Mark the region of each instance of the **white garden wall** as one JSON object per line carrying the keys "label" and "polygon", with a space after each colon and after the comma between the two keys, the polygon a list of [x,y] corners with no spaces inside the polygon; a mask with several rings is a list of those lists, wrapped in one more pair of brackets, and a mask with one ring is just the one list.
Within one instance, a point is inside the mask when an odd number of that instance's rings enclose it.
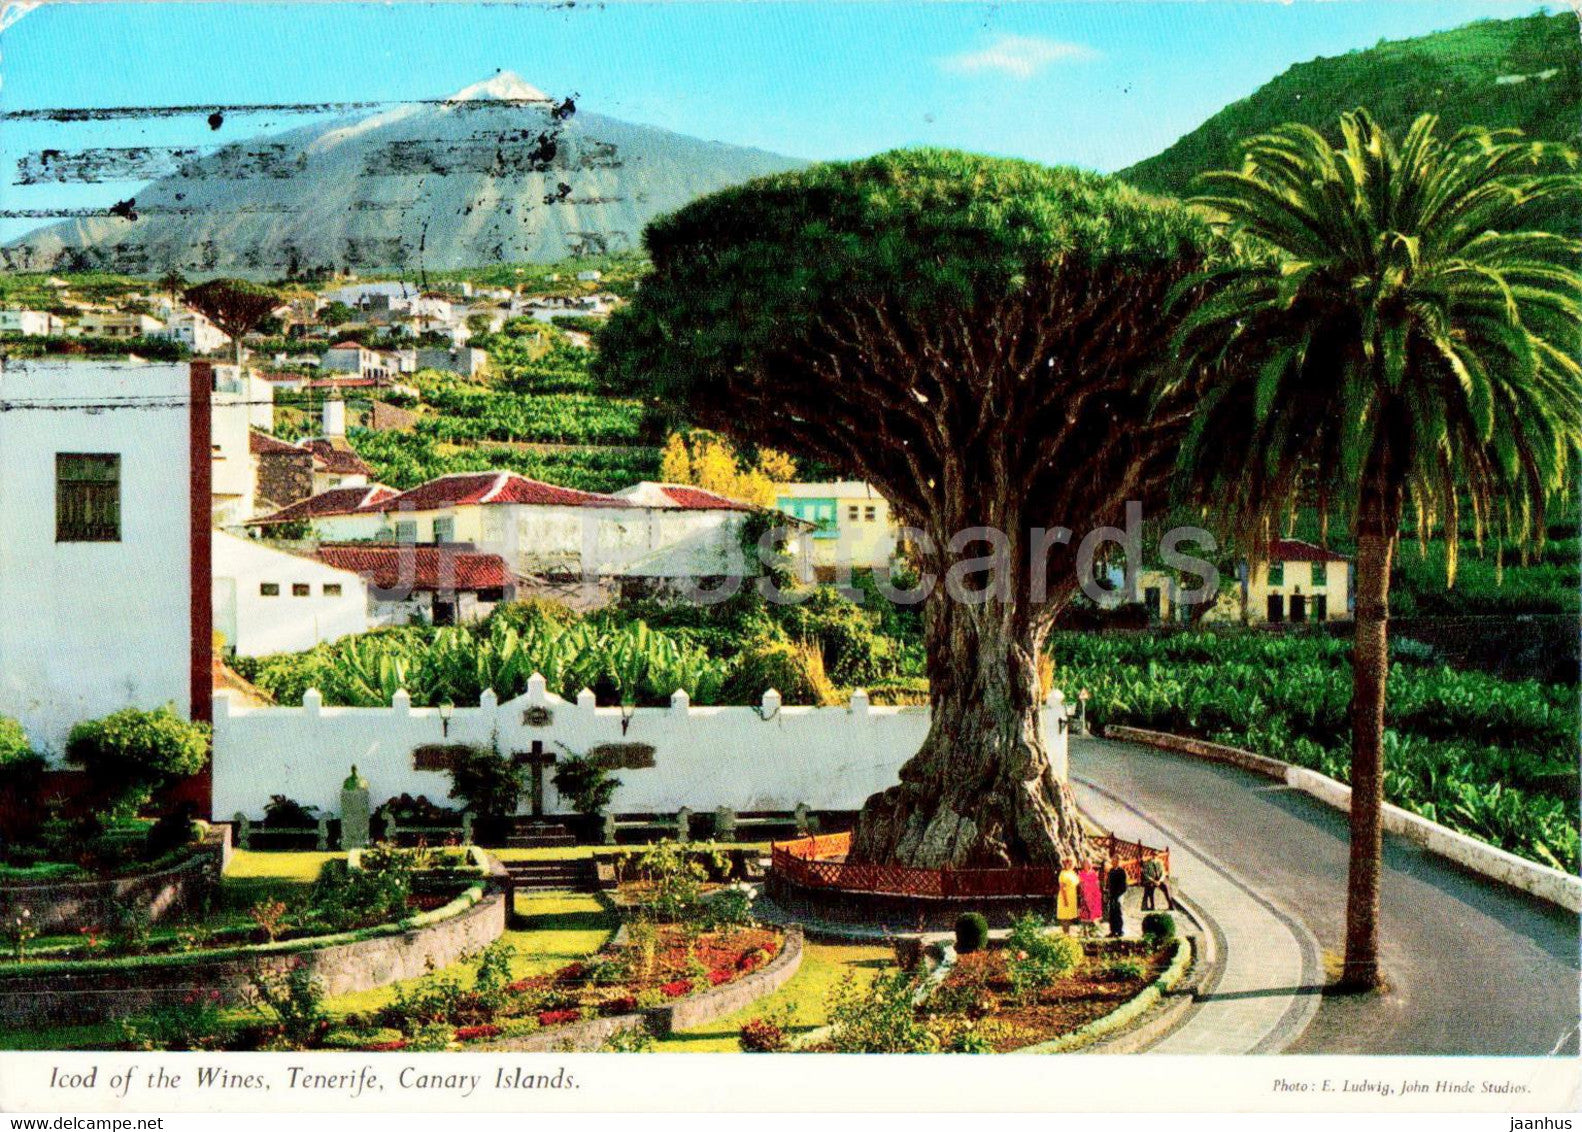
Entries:
{"label": "white garden wall", "polygon": [[[374,805],[400,793],[422,794],[445,805],[451,780],[446,772],[414,769],[414,749],[439,743],[496,744],[502,752],[530,751],[535,740],[561,759],[605,743],[642,743],[654,747],[654,767],[614,771],[621,784],[610,809],[616,813],[673,812],[684,806],[703,813],[724,805],[738,811],[793,809],[800,802],[815,810],[856,809],[872,793],[896,783],[899,767],[920,746],[930,723],[926,707],[873,707],[860,691],[843,707],[779,707],[777,693],[769,692],[760,707],[691,707],[679,691],[669,708],[596,707],[589,691],[574,704],[545,692],[542,677],[534,677],[525,695],[499,705],[488,692],[480,706],[455,709],[447,733],[437,708],[413,708],[402,692],[390,708],[324,708],[316,691],[306,694],[303,707],[249,708],[218,694],[214,710],[214,814],[223,818],[239,812],[258,818],[272,795],[281,794],[332,813],[339,808],[339,791],[352,763],[369,782]],[[1067,771],[1064,701],[1056,690],[1043,712],[1054,772],[1064,781]],[[567,812],[551,786],[545,785],[546,812]],[[527,722],[528,708],[548,708],[549,722],[537,727]]]}

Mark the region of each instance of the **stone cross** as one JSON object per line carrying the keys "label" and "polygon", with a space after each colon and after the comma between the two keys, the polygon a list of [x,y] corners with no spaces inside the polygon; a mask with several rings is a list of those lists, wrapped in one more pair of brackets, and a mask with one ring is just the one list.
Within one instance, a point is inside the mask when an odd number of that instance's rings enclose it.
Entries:
{"label": "stone cross", "polygon": [[528,752],[514,752],[513,759],[517,764],[530,766],[531,776],[531,811],[534,816],[541,816],[544,812],[544,772],[546,767],[553,766],[556,761],[556,755],[545,750],[543,741],[534,739]]}

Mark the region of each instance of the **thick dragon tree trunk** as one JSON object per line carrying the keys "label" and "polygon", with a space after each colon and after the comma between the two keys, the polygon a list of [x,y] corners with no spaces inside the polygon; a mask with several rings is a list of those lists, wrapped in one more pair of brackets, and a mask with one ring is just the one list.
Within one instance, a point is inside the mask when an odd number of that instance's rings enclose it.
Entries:
{"label": "thick dragon tree trunk", "polygon": [[933,724],[920,750],[900,769],[900,784],[868,798],[858,820],[852,848],[852,859],[930,867],[988,867],[1055,863],[1083,854],[1086,845],[1070,790],[1054,777],[1045,743],[1038,661],[1047,631],[1030,625],[1027,611],[999,601],[973,606],[954,599],[939,588],[929,597],[928,639]]}
{"label": "thick dragon tree trunk", "polygon": [[1382,984],[1379,957],[1380,875],[1382,853],[1383,739],[1388,668],[1388,598],[1392,560],[1398,538],[1400,507],[1376,496],[1366,502],[1359,518],[1357,542],[1355,632],[1352,661],[1353,666],[1350,841],[1345,954],[1341,986],[1354,990],[1373,990]]}

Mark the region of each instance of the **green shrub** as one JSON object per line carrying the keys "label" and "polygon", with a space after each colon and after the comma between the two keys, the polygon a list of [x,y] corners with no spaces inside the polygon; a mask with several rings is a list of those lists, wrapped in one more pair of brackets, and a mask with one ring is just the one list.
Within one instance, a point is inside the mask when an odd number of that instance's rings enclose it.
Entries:
{"label": "green shrub", "polygon": [[918,988],[917,980],[905,971],[878,974],[865,990],[860,988],[850,973],[832,993],[828,1011],[831,1023],[830,1044],[837,1053],[924,1053],[937,1051],[937,1039],[917,1016],[913,1000]]}
{"label": "green shrub", "polygon": [[20,764],[28,764],[35,760],[42,761],[32,750],[24,730],[19,722],[7,716],[0,715],[0,771],[9,779],[15,768]]}
{"label": "green shrub", "polygon": [[1150,912],[1145,915],[1142,922],[1142,932],[1147,938],[1163,941],[1167,941],[1176,938],[1177,929],[1174,917],[1166,912]]}
{"label": "green shrub", "polygon": [[1015,920],[1005,945],[1007,971],[1016,997],[1023,1002],[1079,967],[1084,957],[1081,945],[1069,936],[1049,933],[1046,922],[1039,916],[1030,913]]}
{"label": "green shrub", "polygon": [[465,747],[449,767],[452,784],[448,797],[462,801],[477,820],[491,827],[500,825],[507,816],[515,812],[523,785],[524,768],[495,749],[480,747]]}
{"label": "green shrub", "polygon": [[1145,973],[1145,968],[1141,963],[1135,960],[1121,960],[1111,965],[1108,970],[1110,977],[1119,980],[1133,980],[1142,978]]}
{"label": "green shrub", "polygon": [[558,762],[552,781],[557,791],[570,802],[576,812],[589,816],[601,814],[621,784],[619,779],[612,777],[605,768],[582,756],[573,756]]}
{"label": "green shrub", "polygon": [[201,771],[208,762],[210,730],[207,725],[182,719],[169,705],[152,711],[127,707],[101,719],[77,724],[70,731],[66,750],[68,761],[83,768],[106,799],[106,809],[118,815],[133,814],[146,803],[155,790]]}
{"label": "green shrub", "polygon": [[256,1009],[272,1022],[276,1030],[276,1044],[281,1048],[306,1049],[328,1030],[328,1018],[323,1009],[323,988],[310,966],[296,958],[284,972],[263,967],[256,970],[251,977],[249,997]]}
{"label": "green shrub", "polygon": [[987,944],[989,936],[989,928],[987,920],[980,912],[963,913],[956,921],[955,930],[955,948],[958,954],[969,954],[983,949]]}
{"label": "green shrub", "polygon": [[829,705],[839,703],[840,697],[825,671],[822,655],[814,645],[776,640],[750,646],[739,658],[725,686],[725,699],[733,703],[759,704],[765,691],[772,688],[779,692],[785,704]]}

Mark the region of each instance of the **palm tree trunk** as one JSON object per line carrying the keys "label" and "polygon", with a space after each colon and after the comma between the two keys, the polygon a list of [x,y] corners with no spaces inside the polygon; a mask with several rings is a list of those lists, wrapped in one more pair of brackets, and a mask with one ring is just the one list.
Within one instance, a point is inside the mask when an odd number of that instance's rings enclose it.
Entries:
{"label": "palm tree trunk", "polygon": [[1363,503],[1357,534],[1355,634],[1352,657],[1353,672],[1350,831],[1350,850],[1346,923],[1346,947],[1341,986],[1348,990],[1371,991],[1382,985],[1379,955],[1380,876],[1382,852],[1383,738],[1388,656],[1388,599],[1392,561],[1398,537],[1401,507],[1398,498],[1373,492]]}

